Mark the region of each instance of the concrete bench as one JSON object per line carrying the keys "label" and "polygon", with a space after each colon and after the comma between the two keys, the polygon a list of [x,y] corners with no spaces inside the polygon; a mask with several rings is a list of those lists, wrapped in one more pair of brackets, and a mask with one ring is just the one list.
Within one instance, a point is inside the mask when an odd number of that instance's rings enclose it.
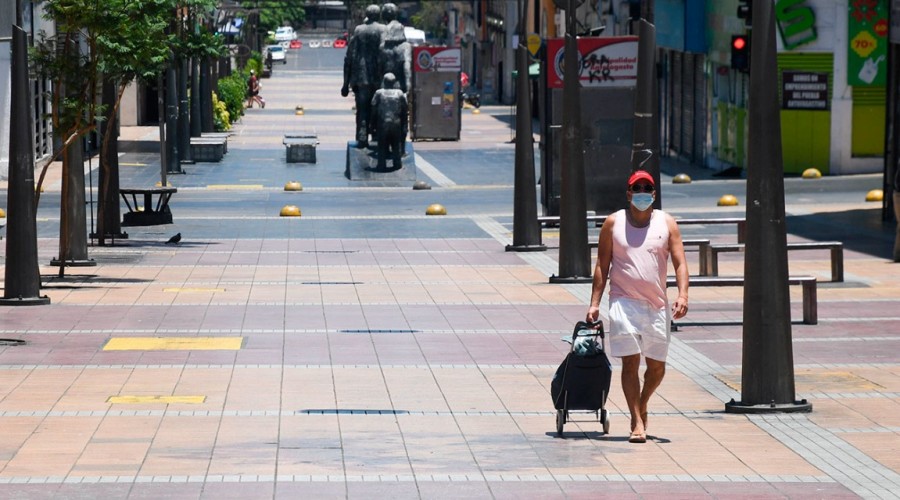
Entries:
{"label": "concrete bench", "polygon": [[[169,201],[172,195],[177,192],[177,188],[171,187],[156,187],[152,188],[139,189],[123,188],[118,190],[129,211],[123,215],[122,226],[145,226],[167,224],[172,224],[172,216],[169,206]],[[155,195],[157,199],[155,205],[152,201]],[[143,204],[138,201],[140,196]]]}
{"label": "concrete bench", "polygon": [[[724,218],[675,218],[679,226],[692,225],[710,225],[735,224],[737,228],[737,239],[738,243],[744,243],[746,232],[746,219],[742,217],[728,217]],[[559,226],[560,216],[540,216],[537,218],[539,223],[545,226]],[[587,222],[595,222],[597,226],[601,226],[608,216],[604,215],[588,215],[586,218]]]}
{"label": "concrete bench", "polygon": [[[790,276],[788,280],[789,285],[802,285],[802,300],[803,324],[817,325],[817,279],[813,276]],[[693,276],[689,278],[689,287],[706,287],[713,286],[717,287],[730,286],[744,286],[744,277],[731,277]],[[667,277],[667,287],[674,287],[677,285],[675,277]]]}
{"label": "concrete bench", "polygon": [[300,134],[286,134],[283,138],[283,143],[286,147],[286,153],[287,163],[317,163],[316,152],[316,147],[319,142],[315,133],[302,133]]}
{"label": "concrete bench", "polygon": [[[831,282],[844,282],[843,249],[842,241],[826,241],[824,242],[795,242],[787,243],[787,250],[830,250],[831,264]],[[700,258],[700,274],[704,276],[718,276],[718,254],[722,252],[742,252],[746,249],[744,244],[717,244],[707,245]]]}
{"label": "concrete bench", "polygon": [[190,141],[193,160],[196,162],[220,162],[223,158],[225,154],[227,146],[227,139],[208,137],[193,137]]}
{"label": "concrete bench", "polygon": [[224,141],[224,151],[226,155],[228,152],[228,139],[232,134],[229,132],[211,132],[207,133],[202,133],[200,139],[213,139],[220,140]]}
{"label": "concrete bench", "polygon": [[[688,247],[697,246],[700,254],[701,266],[705,258],[703,257],[707,251],[706,249],[710,244],[710,240],[706,239],[682,239],[683,246]],[[588,243],[590,248],[597,248],[599,242],[595,241],[592,241]]]}

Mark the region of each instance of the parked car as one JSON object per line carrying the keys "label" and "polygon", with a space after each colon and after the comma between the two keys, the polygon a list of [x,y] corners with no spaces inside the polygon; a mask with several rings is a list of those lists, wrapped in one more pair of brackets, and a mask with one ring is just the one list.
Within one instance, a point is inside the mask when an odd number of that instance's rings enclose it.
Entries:
{"label": "parked car", "polygon": [[289,48],[292,49],[298,49],[302,48],[302,41],[298,39],[295,39],[290,41]]}
{"label": "parked car", "polygon": [[309,47],[312,48],[318,48],[321,46],[321,42],[318,40],[309,40],[308,43]]}
{"label": "parked car", "polygon": [[270,55],[273,62],[279,62],[286,65],[286,52],[284,48],[280,45],[270,45],[265,48],[266,53],[265,57],[268,58]]}
{"label": "parked car", "polygon": [[284,26],[276,29],[274,37],[276,41],[281,42],[288,42],[296,38],[296,34],[293,28],[289,26]]}
{"label": "parked car", "polygon": [[336,48],[345,48],[347,45],[347,41],[341,38],[337,38],[333,43],[333,47]]}

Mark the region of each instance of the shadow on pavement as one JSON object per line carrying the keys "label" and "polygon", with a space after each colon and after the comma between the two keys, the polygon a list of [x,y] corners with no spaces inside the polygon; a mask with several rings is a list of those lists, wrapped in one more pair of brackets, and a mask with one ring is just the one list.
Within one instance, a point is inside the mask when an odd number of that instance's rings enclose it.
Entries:
{"label": "shadow on pavement", "polygon": [[895,222],[881,220],[881,206],[877,208],[852,210],[839,212],[828,212],[787,217],[787,229],[790,234],[802,237],[814,241],[841,241],[845,249],[891,260],[895,234]]}

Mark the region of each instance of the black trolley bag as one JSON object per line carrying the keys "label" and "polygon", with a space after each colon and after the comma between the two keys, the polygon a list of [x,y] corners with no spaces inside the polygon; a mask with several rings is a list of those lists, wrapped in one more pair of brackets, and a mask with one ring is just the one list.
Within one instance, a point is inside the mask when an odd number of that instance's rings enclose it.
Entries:
{"label": "black trolley bag", "polygon": [[593,412],[602,425],[604,435],[609,433],[609,420],[605,404],[609,392],[612,372],[609,360],[603,348],[604,332],[602,322],[590,323],[579,321],[575,326],[571,339],[571,349],[557,370],[551,382],[551,396],[557,413],[556,420],[557,436],[562,437],[564,424],[570,420],[569,411],[584,411]]}

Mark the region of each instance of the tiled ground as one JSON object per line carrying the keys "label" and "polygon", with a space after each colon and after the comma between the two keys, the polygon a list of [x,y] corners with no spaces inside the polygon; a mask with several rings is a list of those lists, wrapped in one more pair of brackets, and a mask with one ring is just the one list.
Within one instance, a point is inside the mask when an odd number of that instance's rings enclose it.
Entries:
{"label": "tiled ground", "polygon": [[[49,306],[0,309],[0,336],[26,340],[25,346],[0,346],[0,497],[11,498],[521,498],[694,498],[698,497],[891,498],[900,490],[900,353],[900,267],[858,248],[890,238],[891,227],[872,234],[864,223],[846,227],[845,283],[818,286],[819,325],[800,324],[800,289],[792,291],[796,395],[814,402],[811,414],[726,415],[723,403],[741,395],[742,289],[692,288],[690,316],[681,321],[672,345],[667,376],[650,408],[648,445],[629,444],[619,380],[614,376],[608,404],[612,432],[605,436],[591,414],[579,414],[565,426],[565,440],[556,437],[549,383],[568,346],[559,340],[584,313],[589,285],[550,285],[546,277],[557,270],[558,232],[549,227],[544,234],[546,253],[518,254],[503,251],[511,238],[512,150],[500,107],[464,117],[464,138],[458,143],[417,143],[415,151],[439,173],[432,192],[354,186],[343,178],[342,148],[352,124],[351,101],[336,96],[334,72],[279,71],[263,84],[268,108],[250,111],[236,129],[224,163],[187,166],[188,174],[171,178],[180,191],[173,200],[174,226],[127,229],[131,238],[88,250],[97,267],[68,269],[63,279],[47,264],[57,249],[58,216],[51,179],[39,220],[39,261]],[[281,133],[314,128],[322,142],[317,166],[285,165]],[[124,158],[123,185],[154,182],[154,156],[128,153]],[[827,252],[791,253],[791,273],[829,278]],[[789,207],[789,213],[815,221],[816,210],[874,211],[860,202]],[[166,349],[107,350],[110,340],[141,338],[168,339]],[[240,338],[240,348],[179,349],[180,341]],[[686,227],[685,235],[734,242],[732,228]],[[742,254],[721,255],[722,275],[742,275]],[[287,199],[302,205],[305,216],[288,221],[276,215]],[[427,218],[423,208],[436,200],[451,208],[447,218]],[[671,212],[689,217],[700,211],[673,196]],[[284,193],[280,187],[292,177],[304,182],[304,193]],[[129,138],[144,139],[153,129],[128,129]],[[180,246],[162,243],[179,230],[185,236]],[[803,224],[791,240],[809,239]],[[299,118],[292,110],[302,102],[307,113]],[[262,187],[210,189],[224,184]],[[109,397],[130,397],[132,402],[110,402]],[[688,259],[696,270],[696,251]]]}

